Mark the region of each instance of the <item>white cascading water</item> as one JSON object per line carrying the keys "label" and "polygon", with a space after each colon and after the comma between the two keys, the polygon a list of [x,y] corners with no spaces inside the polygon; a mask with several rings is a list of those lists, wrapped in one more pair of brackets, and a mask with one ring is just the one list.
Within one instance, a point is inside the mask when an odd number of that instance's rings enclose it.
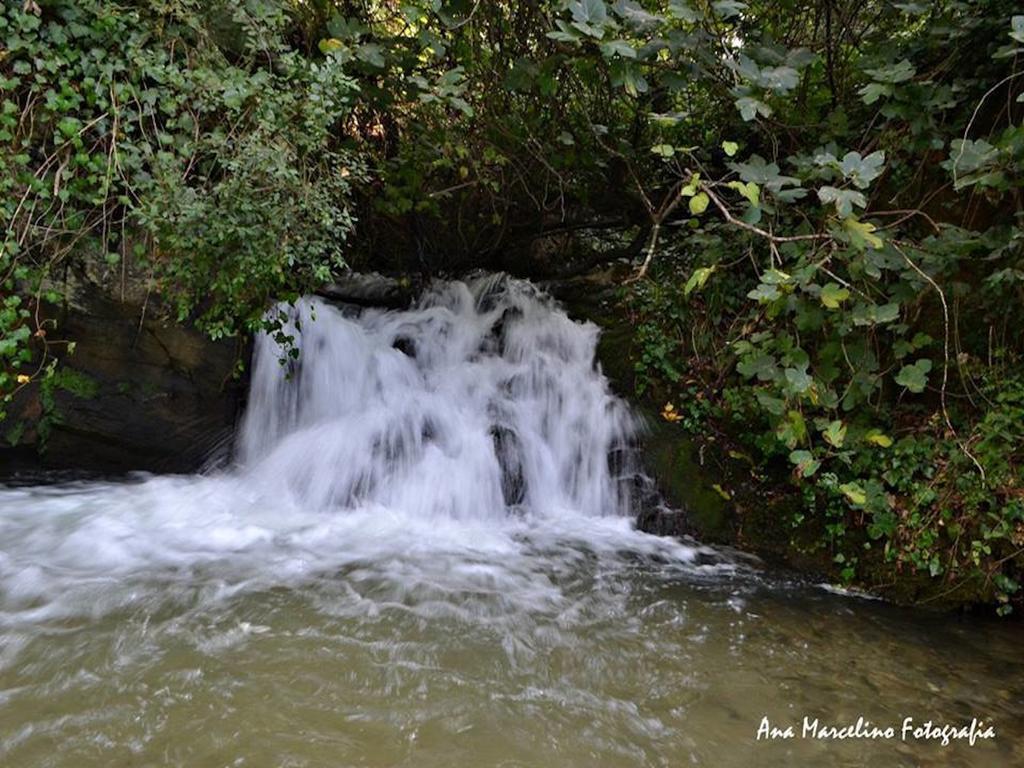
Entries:
{"label": "white cascading water", "polygon": [[258,339],[248,412],[241,432],[240,457],[243,469],[279,485],[278,492],[315,509],[351,508],[374,504],[421,518],[503,518],[512,509],[547,515],[570,509],[596,515],[629,515],[631,490],[637,473],[630,459],[637,424],[625,404],[613,395],[594,362],[598,330],[595,325],[574,323],[528,283],[492,276],[474,281],[443,284],[427,294],[417,308],[403,312],[366,311],[353,318],[317,299],[304,299],[292,310],[287,332],[298,357],[293,358],[267,334]]}
{"label": "white cascading water", "polygon": [[[571,572],[580,559],[598,555],[612,568],[623,553],[646,553],[696,569],[697,548],[634,531],[631,504],[639,479],[632,455],[638,423],[595,365],[596,325],[575,323],[531,284],[494,276],[436,286],[410,311],[344,310],[308,297],[289,309],[286,349],[267,336],[257,339],[249,405],[239,436],[234,467],[202,475],[141,477],[137,482],[95,482],[31,488],[0,488],[0,625],[25,626],[81,614],[99,616],[135,606],[149,610],[166,600],[201,606],[242,592],[305,584],[351,572],[380,585],[389,600],[424,587],[432,596],[420,610],[468,610],[465,594],[501,594],[502,605],[480,604],[481,617],[515,621],[515,616],[564,597],[550,574]],[[352,599],[351,611],[369,610],[362,599]]]}

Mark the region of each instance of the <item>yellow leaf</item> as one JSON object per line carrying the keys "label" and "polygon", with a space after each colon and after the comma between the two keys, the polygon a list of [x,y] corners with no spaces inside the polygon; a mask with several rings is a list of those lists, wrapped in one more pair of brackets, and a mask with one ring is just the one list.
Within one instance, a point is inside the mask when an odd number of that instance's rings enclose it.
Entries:
{"label": "yellow leaf", "polygon": [[867,500],[866,492],[857,483],[846,483],[839,486],[839,490],[847,497],[850,502],[856,505],[863,505]]}
{"label": "yellow leaf", "polygon": [[868,442],[883,448],[890,447],[893,443],[892,438],[882,433],[880,430],[872,429],[867,433],[866,438]]}
{"label": "yellow leaf", "polygon": [[851,238],[855,245],[866,244],[872,248],[879,249],[883,247],[883,242],[881,238],[874,234],[876,227],[869,222],[862,222],[851,216],[843,220],[844,225],[850,234]]}
{"label": "yellow leaf", "polygon": [[700,183],[700,173],[694,173],[687,185],[680,190],[680,195],[687,197],[692,197],[697,193]]}
{"label": "yellow leaf", "polygon": [[735,450],[728,450],[728,456],[734,459],[738,460],[742,460],[753,466],[754,462],[752,458],[748,455],[742,452]]}
{"label": "yellow leaf", "polygon": [[338,50],[344,47],[344,44],[339,40],[335,38],[321,39],[318,46],[322,52],[326,54],[330,51]]}
{"label": "yellow leaf", "polygon": [[716,265],[698,268],[687,281],[684,287],[684,295],[688,296],[693,290],[702,288],[706,283],[708,279],[716,270]]}
{"label": "yellow leaf", "polygon": [[689,200],[689,210],[694,215],[698,215],[702,213],[707,209],[709,202],[709,198],[707,194],[701,191]]}
{"label": "yellow leaf", "polygon": [[31,380],[31,376],[24,374],[19,374],[16,378],[17,384],[28,384]]}
{"label": "yellow leaf", "polygon": [[747,199],[752,206],[759,206],[760,192],[758,185],[754,182],[731,181],[726,186],[737,191]]}

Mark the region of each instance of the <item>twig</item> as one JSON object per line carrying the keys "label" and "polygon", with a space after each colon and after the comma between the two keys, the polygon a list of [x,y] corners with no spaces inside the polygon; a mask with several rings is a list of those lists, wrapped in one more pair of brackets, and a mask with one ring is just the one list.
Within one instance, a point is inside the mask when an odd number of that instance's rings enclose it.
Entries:
{"label": "twig", "polygon": [[683,198],[680,189],[683,183],[681,180],[674,185],[658,210],[652,213],[652,227],[650,240],[645,258],[638,272],[625,282],[636,282],[645,276],[654,256],[662,223],[675,209]]}
{"label": "twig", "polygon": [[957,173],[957,166],[964,153],[966,144],[967,138],[980,110],[986,99],[1000,87],[1017,77],[1021,76],[1024,72],[1017,72],[1009,75],[1001,80],[993,86],[982,96],[973,112],[972,116],[967,125],[963,135],[960,149],[953,163],[952,172],[955,188],[958,184]]}
{"label": "twig", "polygon": [[947,391],[949,360],[950,326],[948,305],[944,292],[934,279],[920,268],[905,252],[897,243],[893,242],[893,246],[903,257],[910,267],[929,283],[939,296],[943,310],[944,328],[943,353],[944,351],[942,382],[940,392],[941,409],[947,426],[963,453],[974,463],[980,474],[983,482],[986,478],[985,470],[976,458],[967,447],[965,442],[959,439],[958,434],[951,421],[947,407]]}
{"label": "twig", "polygon": [[729,223],[758,235],[774,244],[791,242],[812,241],[825,241],[831,239],[831,235],[823,233],[802,235],[780,236],[738,219],[736,219],[708,184],[701,183],[700,187],[708,196]]}

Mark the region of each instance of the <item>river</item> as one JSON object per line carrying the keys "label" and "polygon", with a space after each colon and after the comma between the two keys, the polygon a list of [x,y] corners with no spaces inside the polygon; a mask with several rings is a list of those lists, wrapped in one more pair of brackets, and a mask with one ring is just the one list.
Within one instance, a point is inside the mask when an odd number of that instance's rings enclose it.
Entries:
{"label": "river", "polygon": [[[1024,675],[1019,626],[931,615],[837,592],[769,570],[740,553],[642,534],[631,525],[638,504],[651,503],[634,448],[640,425],[593,364],[597,328],[573,322],[528,283],[485,278],[438,286],[409,312],[340,310],[314,299],[287,310],[281,337],[258,340],[249,405],[230,467],[198,474],[0,487],[0,766],[504,766],[1024,766]],[[977,717],[994,735],[971,744],[902,734],[904,720],[960,727]],[[860,718],[896,732],[891,738],[804,738],[804,717],[825,727],[850,727]],[[794,738],[757,739],[764,717]]]}

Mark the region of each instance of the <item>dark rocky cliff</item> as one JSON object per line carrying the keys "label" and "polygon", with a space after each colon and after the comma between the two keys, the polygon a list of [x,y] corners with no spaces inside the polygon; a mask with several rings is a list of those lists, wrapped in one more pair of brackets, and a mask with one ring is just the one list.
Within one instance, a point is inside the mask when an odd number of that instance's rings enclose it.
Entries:
{"label": "dark rocky cliff", "polygon": [[42,469],[72,469],[78,471],[120,473],[136,470],[167,472],[193,471],[227,449],[244,396],[245,382],[232,374],[248,352],[246,345],[235,340],[212,341],[195,329],[168,316],[140,283],[124,282],[81,265],[53,286],[64,298],[60,306],[52,308],[58,324],[54,335],[75,345],[70,355],[62,342],[50,345],[61,360],[52,379],[26,387],[16,397],[4,427],[6,439],[0,453],[0,471],[4,474]]}

